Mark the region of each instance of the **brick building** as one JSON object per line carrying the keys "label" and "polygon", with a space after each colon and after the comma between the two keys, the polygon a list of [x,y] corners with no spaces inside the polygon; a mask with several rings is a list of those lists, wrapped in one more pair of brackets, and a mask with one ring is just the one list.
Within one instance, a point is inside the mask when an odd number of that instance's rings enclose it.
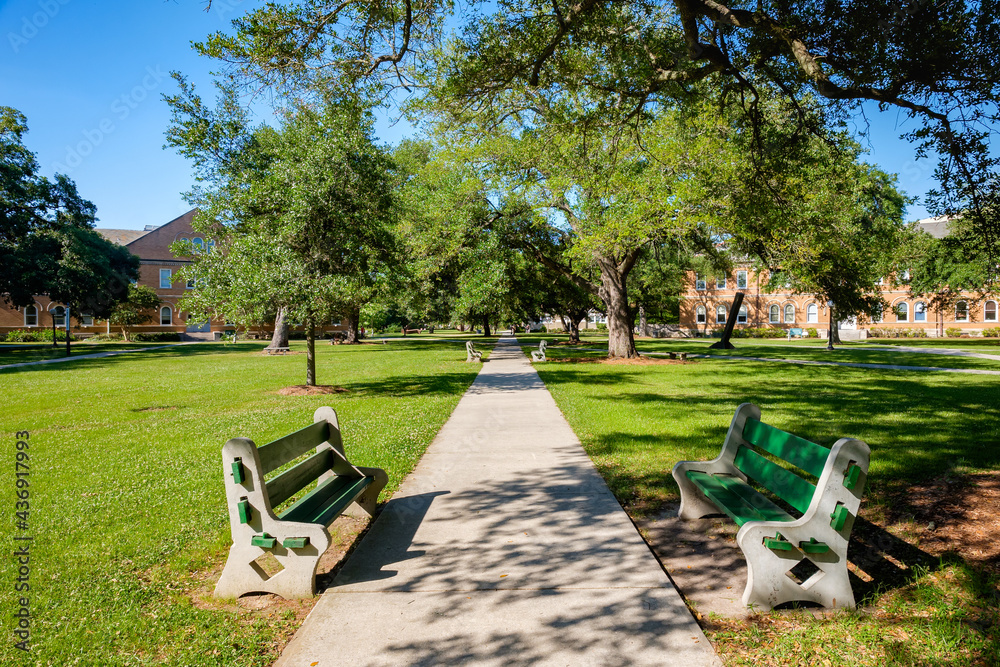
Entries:
{"label": "brick building", "polygon": [[[693,335],[703,335],[722,328],[730,317],[737,317],[736,328],[815,328],[820,336],[825,337],[830,327],[830,314],[824,298],[813,294],[798,294],[788,290],[764,291],[768,281],[768,272],[755,273],[749,264],[738,264],[730,274],[709,276],[689,272],[680,306],[680,327]],[[866,338],[870,329],[919,329],[929,337],[944,336],[946,329],[958,329],[971,335],[979,335],[983,329],[998,327],[998,296],[994,294],[983,299],[977,294],[961,294],[956,302],[942,311],[934,309],[928,299],[911,297],[908,286],[908,276],[905,271],[900,275],[887,276],[872,288],[880,291],[890,309],[874,322],[871,318],[849,319],[839,323],[840,336],[845,339]],[[935,218],[919,222],[923,229],[939,239],[947,233],[947,219]],[[744,293],[744,302],[738,313],[729,312],[737,291]]]}
{"label": "brick building", "polygon": [[[192,210],[160,226],[149,225],[143,230],[95,229],[104,237],[127,248],[141,260],[138,284],[151,287],[162,301],[151,323],[131,328],[136,332],[178,332],[191,339],[214,339],[226,330],[234,330],[235,326],[216,320],[208,322],[192,322],[188,314],[180,310],[179,301],[194,284],[176,279],[178,271],[191,261],[176,257],[170,252],[170,245],[179,240],[190,240],[196,245],[211,247],[212,241],[204,239],[193,231],[191,224],[196,211]],[[25,308],[16,309],[0,304],[0,334],[15,329],[52,328],[54,322],[57,328],[65,329],[65,304],[53,302],[45,295],[36,295],[34,304]],[[80,317],[75,313],[71,313],[70,329],[74,336],[87,337],[95,334],[116,331],[107,321],[97,321],[85,313]],[[341,323],[330,323],[323,331],[343,330]]]}

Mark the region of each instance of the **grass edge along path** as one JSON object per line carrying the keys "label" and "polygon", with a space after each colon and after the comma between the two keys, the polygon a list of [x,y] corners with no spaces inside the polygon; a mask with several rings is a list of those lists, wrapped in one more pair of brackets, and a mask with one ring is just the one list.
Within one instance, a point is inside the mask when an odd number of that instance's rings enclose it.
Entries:
{"label": "grass edge along path", "polygon": [[[904,524],[886,517],[905,515],[905,499],[909,486],[949,471],[959,474],[1000,469],[1000,448],[982,445],[1000,442],[1000,405],[991,397],[1000,395],[1000,378],[814,366],[809,367],[748,362],[737,364],[716,361],[605,363],[598,353],[579,353],[559,345],[548,352],[557,362],[534,365],[616,497],[635,520],[656,515],[678,500],[670,471],[677,460],[704,460],[716,457],[736,405],[748,401],[759,404],[768,422],[829,447],[839,437],[849,435],[864,439],[873,447],[872,466],[862,517],[913,541]],[[753,615],[748,621],[704,617],[702,625],[727,664],[934,664],[965,665],[996,664],[1000,651],[1000,589],[995,571],[958,557],[939,561],[930,569],[904,563],[904,580],[874,591],[858,612],[844,611],[814,615],[807,611],[783,611]]]}
{"label": "grass edge along path", "polygon": [[386,468],[391,480],[382,500],[387,498],[420,457],[477,374],[481,365],[465,363],[464,345],[409,341],[404,345],[316,346],[318,382],[340,387],[345,391],[321,396],[279,396],[278,389],[302,383],[305,372],[304,342],[294,341],[289,356],[261,355],[265,342],[181,346],[151,352],[0,371],[0,394],[6,398],[0,419],[6,465],[0,467],[0,489],[4,489],[0,517],[6,527],[14,524],[14,432],[30,432],[30,514],[21,535],[32,536],[30,577],[31,653],[14,649],[10,623],[17,601],[12,590],[17,574],[12,530],[3,530],[0,579],[8,590],[0,598],[5,640],[0,646],[0,663],[47,665],[270,665],[313,603],[283,603],[257,611],[210,596],[231,544],[219,453],[226,438],[245,435],[262,444],[309,423],[316,406],[330,405],[337,409],[352,462]]}

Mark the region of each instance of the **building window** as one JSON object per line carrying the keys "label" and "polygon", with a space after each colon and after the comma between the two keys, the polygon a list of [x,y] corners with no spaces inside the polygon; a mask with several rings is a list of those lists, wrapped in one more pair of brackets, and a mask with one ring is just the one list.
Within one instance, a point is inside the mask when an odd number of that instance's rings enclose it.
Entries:
{"label": "building window", "polygon": [[818,323],[818,306],[814,303],[810,303],[807,307],[807,323]]}
{"label": "building window", "polygon": [[780,307],[776,304],[774,304],[769,307],[769,323],[780,323]]}
{"label": "building window", "polygon": [[38,326],[38,311],[37,307],[33,305],[28,305],[24,311],[24,326]]}
{"label": "building window", "polygon": [[706,290],[706,282],[703,276],[696,274],[696,290]]}
{"label": "building window", "polygon": [[984,306],[984,321],[989,322],[997,322],[997,302],[992,300],[986,302]]}
{"label": "building window", "polygon": [[94,319],[92,315],[84,314],[80,317],[82,326],[94,326]]}
{"label": "building window", "polygon": [[737,271],[737,289],[747,289],[747,271]]}
{"label": "building window", "polygon": [[897,321],[900,322],[908,322],[908,304],[905,302],[900,302],[895,306]]}
{"label": "building window", "polygon": [[746,306],[741,306],[738,312],[737,319],[737,324],[746,324],[748,319],[748,311]]}
{"label": "building window", "polygon": [[160,325],[164,326],[168,326],[172,324],[172,312],[170,307],[165,306],[160,309]]}
{"label": "building window", "polygon": [[705,324],[707,320],[706,316],[707,312],[705,306],[699,305],[696,309],[696,324]]}
{"label": "building window", "polygon": [[205,245],[203,239],[199,237],[194,237],[192,240],[193,245],[200,251],[204,251]]}
{"label": "building window", "polygon": [[957,322],[969,322],[969,311],[968,306],[966,301],[959,301],[956,303],[955,320]]}
{"label": "building window", "polygon": [[168,289],[172,287],[172,269],[159,269],[159,287],[162,289]]}
{"label": "building window", "polygon": [[795,323],[795,309],[794,305],[790,304],[786,304],[784,308],[784,323]]}
{"label": "building window", "polygon": [[884,278],[880,278],[875,281],[875,285],[878,286],[883,286],[884,282]]}
{"label": "building window", "polygon": [[64,307],[60,306],[55,306],[57,307],[51,308],[51,313],[53,320],[54,325],[57,327],[65,327],[66,322],[65,317],[66,312]]}
{"label": "building window", "polygon": [[899,281],[902,283],[908,283],[910,279],[910,272],[907,270],[902,270],[898,275]]}
{"label": "building window", "polygon": [[206,245],[207,250],[210,254],[214,249],[215,245],[215,241],[213,240],[209,240]]}
{"label": "building window", "polygon": [[195,287],[195,281],[194,279],[190,279],[186,281],[186,289],[194,289]]}
{"label": "building window", "polygon": [[871,314],[871,320],[873,324],[882,323],[883,319],[883,310],[881,304],[876,305]]}
{"label": "building window", "polygon": [[914,304],[913,314],[914,314],[914,322],[926,322],[926,304],[923,302],[918,302]]}
{"label": "building window", "polygon": [[717,278],[716,283],[716,289],[727,289],[727,277],[720,277],[722,278]]}
{"label": "building window", "polygon": [[716,310],[716,322],[722,324],[726,323],[726,307],[723,305],[719,305]]}

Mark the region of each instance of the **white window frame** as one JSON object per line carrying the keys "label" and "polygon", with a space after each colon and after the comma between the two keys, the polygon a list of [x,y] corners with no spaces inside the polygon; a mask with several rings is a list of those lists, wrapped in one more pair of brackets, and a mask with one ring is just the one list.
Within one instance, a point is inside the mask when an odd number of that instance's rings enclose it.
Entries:
{"label": "white window frame", "polygon": [[747,306],[741,305],[737,315],[736,324],[746,324],[748,320],[748,311]]}
{"label": "white window frame", "polygon": [[748,272],[744,270],[742,271],[737,271],[736,278],[736,289],[746,289],[748,284]]}
{"label": "white window frame", "polygon": [[[33,305],[26,306],[24,312],[24,326],[29,327],[35,327],[39,326],[38,321],[38,315],[39,313],[37,305],[31,304]],[[29,310],[34,311],[30,315],[34,320],[33,324],[29,322]]]}
{"label": "white window frame", "polygon": [[[969,322],[970,310],[968,304],[968,302],[964,300],[961,300],[955,303],[955,322]],[[959,317],[959,306],[960,304],[964,305],[965,316],[962,318]]]}
{"label": "white window frame", "polygon": [[727,289],[727,277],[716,278],[716,289]]}
{"label": "white window frame", "polygon": [[[159,313],[159,322],[160,326],[173,326],[173,313],[172,309],[169,305],[165,305],[160,308]],[[167,319],[168,321],[164,322],[164,310],[166,310],[168,315]]]}
{"label": "white window frame", "polygon": [[165,269],[161,268],[159,271],[159,285],[160,289],[168,289],[172,288],[172,269]]}
{"label": "white window frame", "polygon": [[914,304],[913,309],[913,322],[927,322],[926,306],[926,302],[919,301]]}
{"label": "white window frame", "polygon": [[794,304],[785,304],[782,310],[783,312],[783,323],[788,324],[795,324],[796,310]]}
{"label": "white window frame", "polygon": [[195,289],[196,285],[196,281],[193,279],[188,279],[185,285],[185,289]]}
{"label": "white window frame", "polygon": [[781,319],[781,307],[777,304],[771,304],[768,309],[769,317],[769,323],[776,324],[780,323]]}
{"label": "white window frame", "polygon": [[200,251],[204,251],[205,247],[205,241],[200,237],[194,237],[192,240],[192,244]]}
{"label": "white window frame", "polygon": [[92,315],[88,314],[82,314],[80,317],[82,326],[94,326],[94,319]]}
{"label": "white window frame", "polygon": [[909,322],[909,304],[905,301],[901,301],[894,305],[894,310],[896,314],[896,322]]}
{"label": "white window frame", "polygon": [[706,280],[700,274],[696,274],[696,285],[695,287],[697,291],[702,291],[706,290]]}
{"label": "white window frame", "polygon": [[806,311],[807,317],[806,323],[818,323],[818,305],[815,303],[811,303],[807,305]]}
{"label": "white window frame", "polygon": [[[984,303],[984,322],[998,322],[998,305],[997,301],[993,300],[989,300]],[[993,313],[992,317],[989,317],[988,312],[988,308],[991,303],[993,307]]]}
{"label": "white window frame", "polygon": [[899,281],[902,283],[908,283],[910,280],[910,274],[909,270],[905,269],[899,273]]}
{"label": "white window frame", "polygon": [[718,305],[716,308],[716,324],[725,324],[727,316],[727,310],[725,305]]}
{"label": "white window frame", "polygon": [[707,310],[704,305],[698,305],[696,308],[696,324],[707,324]]}

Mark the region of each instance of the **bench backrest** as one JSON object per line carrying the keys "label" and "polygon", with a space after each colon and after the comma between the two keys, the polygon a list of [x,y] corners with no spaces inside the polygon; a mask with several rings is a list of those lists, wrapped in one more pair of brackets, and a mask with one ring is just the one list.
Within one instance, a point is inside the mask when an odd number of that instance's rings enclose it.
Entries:
{"label": "bench backrest", "polygon": [[466,345],[467,352],[474,352],[474,346],[472,341],[468,341],[467,340]]}
{"label": "bench backrest", "polygon": [[802,335],[803,331],[803,329],[799,328],[793,328],[789,329],[789,334],[792,335]]}
{"label": "bench backrest", "polygon": [[266,475],[311,450],[316,449],[313,455],[264,483],[272,507],[276,507],[312,482],[318,480],[331,470],[337,474],[362,474],[349,464],[344,456],[341,435],[335,411],[328,407],[321,407],[316,412],[314,423],[290,434],[257,448],[262,474]]}
{"label": "bench backrest", "polygon": [[547,346],[547,341],[545,340],[541,340],[539,346],[539,350],[543,352],[544,352]]}
{"label": "bench backrest", "polygon": [[808,511],[816,486],[806,478],[773,462],[755,450],[760,450],[789,463],[813,477],[819,478],[824,469],[831,450],[748,417],[743,428],[742,439],[753,447],[740,445],[734,460],[736,467],[765,488],[802,513]]}

